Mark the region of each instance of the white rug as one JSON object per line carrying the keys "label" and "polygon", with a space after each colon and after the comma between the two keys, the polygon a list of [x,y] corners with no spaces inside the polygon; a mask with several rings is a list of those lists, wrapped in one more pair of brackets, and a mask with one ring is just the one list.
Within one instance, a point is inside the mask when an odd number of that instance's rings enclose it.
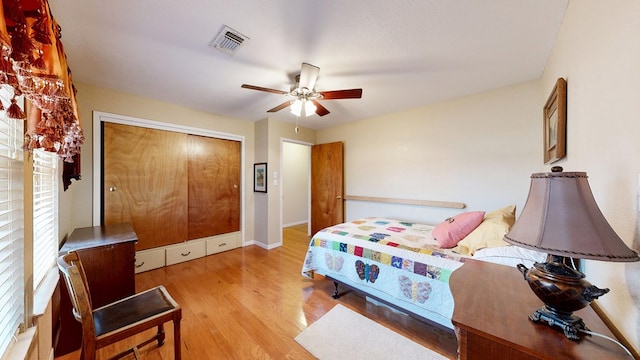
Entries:
{"label": "white rug", "polygon": [[294,339],[319,360],[330,360],[347,359],[352,360],[401,359],[442,360],[447,358],[371,320],[364,316],[338,304],[334,308],[308,327]]}

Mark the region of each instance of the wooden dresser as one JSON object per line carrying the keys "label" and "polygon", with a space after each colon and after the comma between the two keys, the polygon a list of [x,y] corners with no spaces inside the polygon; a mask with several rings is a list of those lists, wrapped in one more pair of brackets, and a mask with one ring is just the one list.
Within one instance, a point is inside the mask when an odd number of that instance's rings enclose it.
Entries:
{"label": "wooden dresser", "polygon": [[[528,315],[543,305],[531,290],[521,274],[516,268],[479,261],[469,260],[451,275],[450,284],[455,303],[452,319],[459,345],[459,359],[496,359],[629,359],[624,350],[609,340],[594,336],[586,336],[578,342],[567,339],[560,328],[551,328],[545,323],[536,323],[528,319]],[[589,330],[614,338],[615,337],[593,310],[591,306],[574,313],[582,318]]]}
{"label": "wooden dresser", "polygon": [[[99,307],[134,294],[135,290],[135,245],[138,237],[129,223],[120,224],[81,228],[75,229],[58,253],[61,255],[76,250],[83,264],[89,285],[93,308]],[[64,281],[60,280],[59,325],[58,330],[53,332],[58,334],[58,340],[54,340],[55,356],[65,354],[80,348],[82,333],[80,323],[76,321],[72,314],[72,307]]]}

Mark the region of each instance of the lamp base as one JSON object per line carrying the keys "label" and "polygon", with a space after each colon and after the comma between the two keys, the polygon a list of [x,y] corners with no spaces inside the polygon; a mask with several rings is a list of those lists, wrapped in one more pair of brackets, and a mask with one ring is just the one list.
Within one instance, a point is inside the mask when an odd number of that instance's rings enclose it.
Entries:
{"label": "lamp base", "polygon": [[562,329],[566,337],[572,340],[579,340],[581,339],[579,335],[580,330],[589,331],[589,330],[584,323],[581,318],[570,313],[560,313],[544,305],[543,307],[533,312],[533,314],[529,315],[529,319],[535,322],[545,321],[550,326],[556,326]]}

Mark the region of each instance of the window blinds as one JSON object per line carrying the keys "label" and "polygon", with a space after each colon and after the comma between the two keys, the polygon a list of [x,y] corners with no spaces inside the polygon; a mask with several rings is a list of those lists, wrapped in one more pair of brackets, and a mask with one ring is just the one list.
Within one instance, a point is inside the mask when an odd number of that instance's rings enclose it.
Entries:
{"label": "window blinds", "polygon": [[37,149],[33,151],[33,214],[34,218],[33,249],[33,283],[34,289],[38,287],[49,271],[55,264],[58,248],[57,192],[58,156],[54,153]]}
{"label": "window blinds", "polygon": [[22,142],[23,138],[23,121],[16,120],[7,118],[5,111],[0,111],[0,356],[5,352],[24,317],[23,289],[24,257],[23,245],[24,241],[23,172]]}

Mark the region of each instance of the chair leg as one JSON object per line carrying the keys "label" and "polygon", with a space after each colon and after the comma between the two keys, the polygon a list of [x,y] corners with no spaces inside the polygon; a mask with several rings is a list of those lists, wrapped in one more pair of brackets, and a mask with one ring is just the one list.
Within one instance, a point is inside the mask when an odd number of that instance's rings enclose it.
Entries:
{"label": "chair leg", "polygon": [[[93,360],[92,358],[88,356],[85,350],[85,348],[86,347],[82,346],[80,354],[80,360]],[[94,357],[95,359],[95,356]]]}
{"label": "chair leg", "polygon": [[136,360],[140,360],[141,359],[140,354],[137,347],[134,347],[132,350],[135,358]]}
{"label": "chair leg", "polygon": [[158,346],[162,346],[164,343],[165,337],[164,324],[160,324],[159,326],[158,324],[158,331],[156,336],[158,344]]}
{"label": "chair leg", "polygon": [[175,360],[181,360],[181,345],[180,324],[180,319],[174,319],[173,323],[174,325],[174,356]]}
{"label": "chair leg", "polygon": [[80,360],[95,360],[96,358],[96,353],[97,349],[94,347],[91,349],[87,349],[86,343],[81,345]]}
{"label": "chair leg", "polygon": [[109,358],[109,360],[113,360],[120,359],[128,355],[133,353],[136,359],[140,359],[140,356],[138,350],[138,346],[142,345],[138,345],[123,351]]}
{"label": "chair leg", "polygon": [[140,359],[140,354],[138,350],[153,342],[157,341],[159,347],[164,344],[165,337],[164,324],[158,325],[158,330],[156,334],[152,337],[137,345],[114,356],[110,358],[110,360],[119,359],[133,352],[135,359]]}

